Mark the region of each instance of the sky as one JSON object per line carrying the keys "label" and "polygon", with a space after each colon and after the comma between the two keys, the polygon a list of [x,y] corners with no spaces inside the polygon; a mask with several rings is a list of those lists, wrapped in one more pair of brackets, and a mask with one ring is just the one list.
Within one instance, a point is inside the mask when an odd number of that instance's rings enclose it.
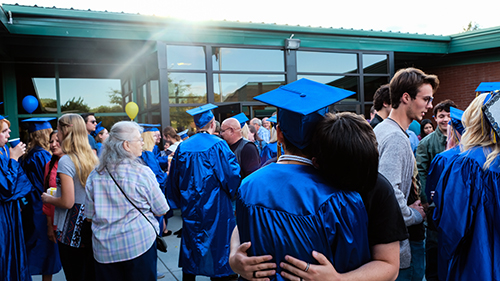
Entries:
{"label": "sky", "polygon": [[36,5],[46,7],[68,8],[114,12],[136,13],[193,20],[222,20],[246,22],[286,24],[317,27],[372,30],[411,33],[443,35],[449,35],[459,33],[471,22],[478,25],[480,29],[500,26],[497,15],[484,13],[488,11],[497,11],[500,7],[500,0],[477,0],[469,2],[462,2],[454,0],[424,0],[418,1],[384,0],[346,0],[342,1],[334,0],[291,0],[287,1],[275,0],[254,0],[250,1],[232,0],[142,0],[138,1],[94,0],[0,0],[4,4]]}

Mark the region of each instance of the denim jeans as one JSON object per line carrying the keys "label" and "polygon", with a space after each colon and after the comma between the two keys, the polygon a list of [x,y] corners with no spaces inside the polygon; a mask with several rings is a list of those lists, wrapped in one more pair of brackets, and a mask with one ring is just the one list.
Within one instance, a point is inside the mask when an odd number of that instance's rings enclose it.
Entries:
{"label": "denim jeans", "polygon": [[399,270],[399,274],[396,280],[399,281],[422,281],[424,276],[425,270],[425,257],[424,240],[420,241],[410,241],[411,253],[412,258],[411,259],[411,264],[409,268],[401,269]]}

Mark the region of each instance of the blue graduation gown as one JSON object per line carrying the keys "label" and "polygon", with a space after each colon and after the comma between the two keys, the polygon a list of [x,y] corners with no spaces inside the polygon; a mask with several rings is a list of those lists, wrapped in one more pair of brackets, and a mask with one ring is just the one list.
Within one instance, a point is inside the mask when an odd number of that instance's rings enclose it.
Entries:
{"label": "blue graduation gown", "polygon": [[370,251],[368,237],[368,218],[361,196],[355,192],[342,191],[328,185],[312,166],[272,163],[245,178],[240,186],[236,206],[238,226],[241,242],[252,241],[252,246],[247,253],[252,256],[271,254],[273,258],[272,262],[278,264],[277,273],[271,280],[284,280],[280,273],[279,263],[284,261],[285,255],[291,255],[312,264],[318,264],[312,256],[313,249],[322,253],[330,260],[338,272],[343,273],[357,268],[370,260]]}
{"label": "blue graduation gown", "polygon": [[9,158],[8,147],[0,147],[2,154],[0,154],[0,173],[2,173],[0,180],[0,276],[0,280],[31,280],[25,246],[21,215],[19,204],[18,200],[29,194],[32,189],[32,185],[18,162]]}
{"label": "blue graduation gown", "polygon": [[433,201],[431,198],[431,192],[435,190],[437,184],[442,174],[445,169],[460,153],[460,145],[440,153],[435,156],[430,165],[426,182],[425,192],[430,205]]}
{"label": "blue graduation gown", "polygon": [[167,174],[161,169],[159,164],[158,161],[153,153],[154,152],[147,151],[143,151],[141,157],[141,158],[148,167],[152,170],[155,175],[158,182],[161,190],[165,195],[165,188],[167,180]]}
{"label": "blue graduation gown", "polygon": [[486,156],[491,150],[487,148],[476,147],[461,153],[444,172],[436,187],[434,198],[436,206],[433,218],[438,231],[438,275],[440,280],[500,280],[499,262],[500,258],[500,156],[496,157],[487,170],[483,170],[483,165],[486,161]]}
{"label": "blue graduation gown", "polygon": [[231,204],[231,200],[236,194],[240,181],[240,168],[234,155],[225,141],[215,136],[205,133],[199,133],[180,144],[173,157],[167,184],[167,189],[171,188],[178,207],[182,209],[183,227],[179,260],[179,266],[183,268],[183,272],[198,275],[213,277],[221,277],[233,274],[228,262],[230,237],[235,226],[235,219]]}
{"label": "blue graduation gown", "polygon": [[[274,143],[268,143],[262,150],[260,155],[261,159],[261,165],[264,165],[268,160],[273,158],[277,156],[277,142],[272,142]],[[281,154],[283,155],[284,153],[283,148]]]}
{"label": "blue graduation gown", "polygon": [[156,144],[153,148],[152,154],[153,153],[155,157],[160,157],[160,154],[161,152],[157,145]]}
{"label": "blue graduation gown", "polygon": [[28,206],[22,211],[23,226],[30,271],[31,275],[48,274],[54,274],[60,271],[61,265],[57,244],[49,240],[47,234],[47,219],[43,211],[43,203],[41,199],[41,194],[45,191],[44,184],[44,173],[45,165],[51,160],[51,154],[47,151],[37,145],[21,161],[21,165],[33,186],[33,192],[27,197],[28,201]]}

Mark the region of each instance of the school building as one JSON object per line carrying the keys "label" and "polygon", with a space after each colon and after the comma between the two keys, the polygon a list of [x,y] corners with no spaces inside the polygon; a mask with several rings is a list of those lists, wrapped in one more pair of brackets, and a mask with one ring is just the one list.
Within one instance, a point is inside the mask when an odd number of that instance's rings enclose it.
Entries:
{"label": "school building", "polygon": [[[441,85],[435,96],[435,103],[448,98],[454,100],[461,109],[465,108],[475,96],[474,90],[481,81],[500,81],[500,27],[477,30],[448,36],[391,32],[221,21],[195,22],[147,15],[2,4],[0,8],[0,102],[0,114],[10,119],[13,138],[23,132],[20,121],[29,117],[58,117],[65,113],[95,112],[97,119],[107,127],[119,120],[129,120],[124,109],[128,101],[136,102],[139,107],[138,122],[188,127],[193,119],[184,111],[208,102],[220,105],[215,114],[220,120],[243,111],[249,118],[270,116],[274,109],[252,99],[256,96],[302,77],[356,92],[353,96],[333,106],[332,110],[357,112],[368,117],[375,90],[381,85],[387,83],[398,69],[413,66],[440,77]],[[30,115],[22,105],[23,98],[29,95],[36,97],[40,105]]]}

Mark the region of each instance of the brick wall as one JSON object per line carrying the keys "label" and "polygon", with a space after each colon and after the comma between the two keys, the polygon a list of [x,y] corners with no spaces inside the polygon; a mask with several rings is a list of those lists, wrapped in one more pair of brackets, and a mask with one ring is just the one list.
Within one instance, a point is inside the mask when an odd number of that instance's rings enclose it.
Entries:
{"label": "brick wall", "polygon": [[[481,82],[496,82],[500,81],[500,62],[494,62],[490,63],[484,63],[460,66],[428,68],[423,69],[426,73],[437,75],[440,81],[440,86],[434,97],[434,105],[445,99],[450,99],[454,101],[460,110],[465,110],[470,103],[475,97],[475,90],[480,83]],[[425,118],[433,120],[432,115],[432,109],[427,114]]]}

